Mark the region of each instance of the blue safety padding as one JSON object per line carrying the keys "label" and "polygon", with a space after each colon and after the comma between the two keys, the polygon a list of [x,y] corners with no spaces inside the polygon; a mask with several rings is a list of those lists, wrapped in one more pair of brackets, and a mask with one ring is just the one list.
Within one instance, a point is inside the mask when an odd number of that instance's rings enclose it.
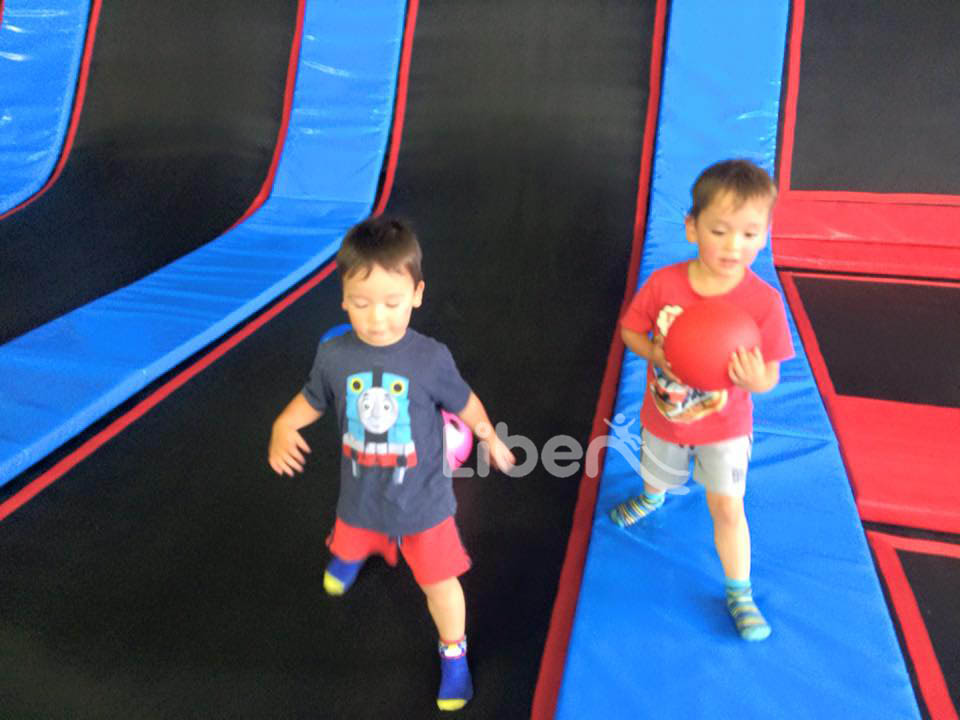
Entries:
{"label": "blue safety padding", "polygon": [[37,192],[51,175],[59,159],[71,117],[78,76],[83,54],[90,9],[90,0],[5,0],[0,28],[0,214],[16,206]]}
{"label": "blue safety padding", "polygon": [[310,0],[307,4],[290,126],[270,198],[245,222],[215,240],[136,283],[93,302],[0,347],[0,484],[6,482],[171,368],[199,350],[313,271],[335,253],[347,228],[371,212],[391,126],[406,7],[405,0],[365,2],[362,8],[335,0]]}
{"label": "blue safety padding", "polygon": [[[617,529],[606,516],[614,504],[642,490],[642,482],[619,452],[610,451],[604,468],[558,707],[559,719],[670,717],[748,718],[920,717],[832,430],[793,326],[797,358],[782,365],[782,382],[773,392],[756,398],[754,454],[749,475],[746,505],[753,543],[753,579],[757,601],[774,628],[764,643],[746,643],[738,638],[724,603],[723,572],[713,546],[712,524],[702,488],[690,482],[688,494],[671,493],[663,508],[628,530]],[[703,167],[730,156],[750,157],[772,171],[776,138],[780,85],[789,3],[771,0],[740,1],[731,3],[672,3],[649,216],[639,283],[659,266],[693,257],[696,249],[685,241],[682,223],[690,202],[690,185]],[[645,380],[646,363],[629,351],[625,355],[615,412],[638,418]],[[778,285],[768,248],[753,266],[765,280]]]}

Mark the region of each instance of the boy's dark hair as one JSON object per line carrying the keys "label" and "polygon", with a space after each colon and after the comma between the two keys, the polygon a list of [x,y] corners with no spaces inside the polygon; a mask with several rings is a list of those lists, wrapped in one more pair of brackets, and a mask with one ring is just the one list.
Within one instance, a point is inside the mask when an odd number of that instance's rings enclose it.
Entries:
{"label": "boy's dark hair", "polygon": [[751,161],[744,159],[733,159],[716,163],[705,169],[697,178],[692,188],[693,203],[689,215],[694,219],[718,196],[725,193],[731,193],[738,204],[755,199],[768,199],[772,208],[777,196],[777,189],[772,179],[766,171]]}
{"label": "boy's dark hair", "polygon": [[408,272],[417,286],[422,280],[422,252],[416,236],[411,227],[404,220],[382,217],[369,217],[349,230],[335,259],[343,281],[355,273],[363,271],[366,278],[376,264],[389,271]]}

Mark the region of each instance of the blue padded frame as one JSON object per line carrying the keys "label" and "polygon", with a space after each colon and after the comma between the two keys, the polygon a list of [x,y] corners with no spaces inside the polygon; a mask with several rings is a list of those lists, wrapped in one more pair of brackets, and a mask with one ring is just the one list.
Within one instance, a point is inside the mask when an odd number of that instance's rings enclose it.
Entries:
{"label": "blue padded frame", "polygon": [[0,215],[18,205],[40,190],[52,173],[59,159],[72,113],[79,71],[83,55],[91,5],[90,0],[5,0],[0,28]]}
{"label": "blue padded frame", "polygon": [[309,0],[306,6],[302,42],[289,129],[271,194],[263,206],[241,225],[138,282],[86,305],[0,347],[0,484],[5,483],[151,382],[246,318],[320,266],[335,253],[347,228],[371,212],[391,128],[406,10],[404,0],[378,0],[358,6],[333,0]]}
{"label": "blue padded frame", "polygon": [[[713,549],[712,524],[700,486],[668,497],[665,507],[629,530],[616,529],[606,516],[613,504],[642,490],[642,482],[618,453],[610,451],[602,479],[556,718],[710,717],[725,718],[919,717],[917,706],[830,425],[796,332],[792,327],[798,358],[783,364],[781,385],[756,401],[754,450],[746,501],[753,542],[753,577],[758,602],[773,625],[773,635],[763,643],[745,643],[736,634],[723,602],[723,571]],[[728,3],[674,2],[671,9],[650,208],[639,283],[656,267],[691,258],[696,249],[685,241],[682,225],[693,179],[708,164],[733,156],[750,157],[771,171],[774,163],[781,77],[789,4],[781,0],[739,0]],[[615,412],[637,417],[645,383],[646,362],[627,351]],[[753,267],[769,283],[779,286],[768,247]]]}

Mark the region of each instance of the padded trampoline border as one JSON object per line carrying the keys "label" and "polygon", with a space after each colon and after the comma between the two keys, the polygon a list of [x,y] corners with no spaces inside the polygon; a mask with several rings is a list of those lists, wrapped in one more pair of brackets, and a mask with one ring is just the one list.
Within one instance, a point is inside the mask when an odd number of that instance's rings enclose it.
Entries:
{"label": "padded trampoline border", "polygon": [[[81,58],[71,112],[58,159],[50,175],[37,191],[7,210],[0,212],[0,221],[18,212],[33,203],[55,185],[63,171],[72,151],[84,105],[92,58],[102,5],[102,0],[91,0],[83,51]],[[0,25],[2,27],[4,3],[0,0]]]}
{"label": "padded trampoline border", "polygon": [[[570,638],[593,526],[594,513],[600,485],[600,476],[591,477],[585,472],[581,478],[572,522],[535,690],[530,720],[550,720],[556,713]],[[639,175],[631,254],[619,316],[625,311],[634,294],[642,258],[658,125],[667,28],[668,0],[657,0],[654,12],[650,64],[649,92]],[[616,401],[625,348],[619,332],[615,329],[600,387],[589,442],[606,433],[604,419],[610,415]],[[605,448],[599,456],[600,468],[604,465]]]}
{"label": "padded trampoline border", "polygon": [[40,475],[0,503],[0,523],[7,518],[128,427],[146,414],[170,395],[187,383],[331,275],[336,266],[332,260],[316,272],[305,282],[286,295],[278,302],[253,317],[240,329],[232,333],[157,388]]}

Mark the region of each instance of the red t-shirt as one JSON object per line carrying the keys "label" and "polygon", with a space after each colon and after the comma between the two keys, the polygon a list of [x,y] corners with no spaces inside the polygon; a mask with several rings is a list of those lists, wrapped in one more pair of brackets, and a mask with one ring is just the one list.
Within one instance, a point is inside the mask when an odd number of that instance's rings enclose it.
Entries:
{"label": "red t-shirt", "polygon": [[[752,400],[749,392],[735,386],[727,390],[704,392],[667,379],[652,363],[648,363],[646,386],[641,413],[641,422],[648,431],[661,439],[683,445],[696,445],[718,442],[749,434],[752,430]],[[672,322],[686,307],[705,299],[690,286],[687,261],[656,270],[637,293],[621,320],[621,326],[637,333],[653,333],[654,339],[665,337]],[[761,332],[761,350],[765,362],[786,360],[795,355],[782,300],[778,292],[748,268],[742,281],[732,290],[720,297],[743,308],[753,317]]]}

